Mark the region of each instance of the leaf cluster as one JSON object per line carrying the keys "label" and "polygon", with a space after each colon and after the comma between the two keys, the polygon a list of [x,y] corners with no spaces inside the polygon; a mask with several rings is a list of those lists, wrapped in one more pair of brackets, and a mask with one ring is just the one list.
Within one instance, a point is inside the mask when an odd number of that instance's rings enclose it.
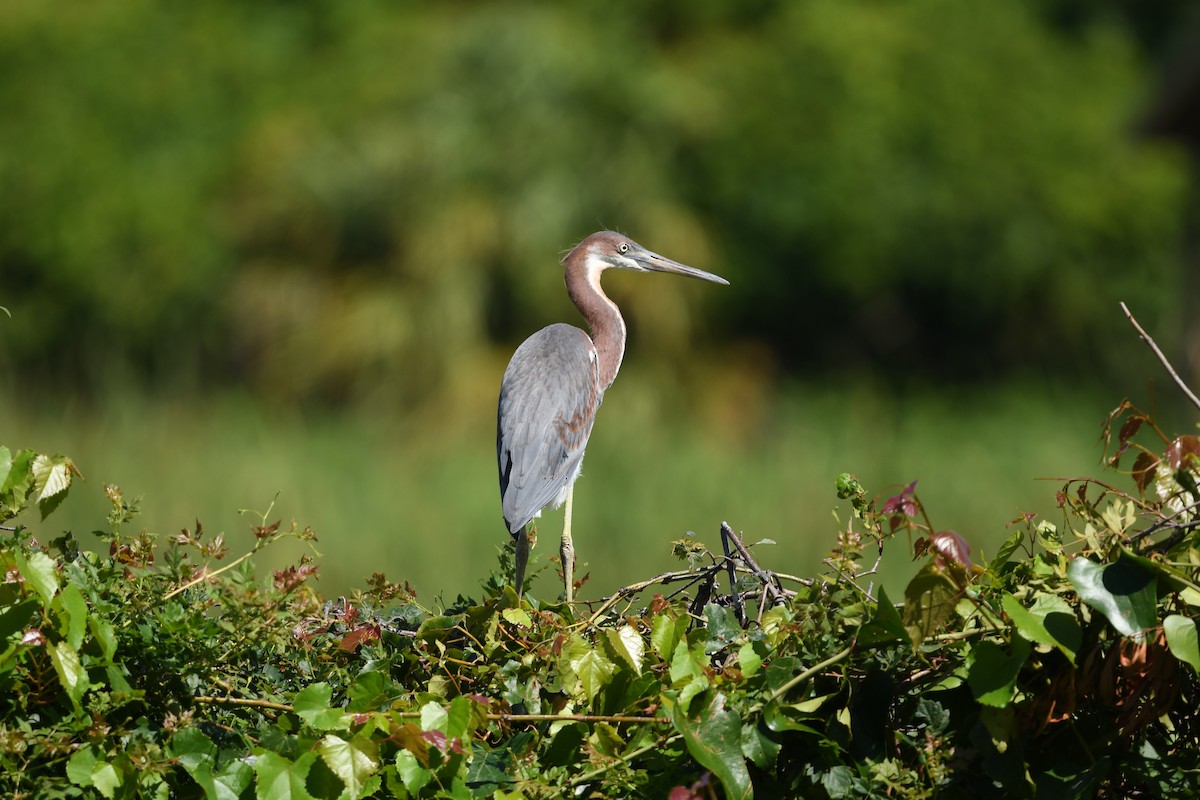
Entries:
{"label": "leaf cluster", "polygon": [[[255,519],[255,549],[231,561],[224,540],[196,526],[169,538],[126,532],[138,506],[111,486],[106,553],[83,549],[69,534],[44,547],[26,527],[9,527],[0,553],[0,793],[15,797],[395,798],[714,797],[1175,797],[1196,783],[1200,652],[1197,642],[1200,496],[1196,436],[1138,439],[1156,431],[1148,416],[1124,403],[1104,427],[1117,444],[1112,469],[1130,449],[1138,452],[1128,491],[1095,479],[1067,480],[1060,493],[1061,524],[1022,515],[997,554],[975,557],[964,534],[935,528],[912,483],[891,496],[873,497],[848,473],[836,483],[847,510],[822,574],[806,581],[760,566],[763,542],[748,546],[725,525],[720,553],[691,538],[677,545],[686,568],[632,584],[607,599],[575,605],[518,597],[500,572],[482,582],[482,596],[426,607],[409,588],[378,574],[349,598],[324,600],[308,585],[318,566],[308,558],[263,580],[254,574],[252,553],[285,537],[314,538],[309,530]],[[70,461],[23,455],[9,459],[2,501],[10,518],[51,498],[33,470]],[[897,604],[873,581],[884,553],[911,554],[919,566]]]}

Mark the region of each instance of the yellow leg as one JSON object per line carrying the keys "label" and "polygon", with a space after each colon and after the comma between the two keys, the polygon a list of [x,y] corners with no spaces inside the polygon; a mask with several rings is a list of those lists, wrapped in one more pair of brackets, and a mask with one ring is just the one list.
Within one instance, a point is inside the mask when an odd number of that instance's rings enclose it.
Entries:
{"label": "yellow leg", "polygon": [[564,525],[560,549],[560,554],[563,571],[565,600],[569,604],[573,599],[573,584],[574,550],[571,534],[571,525],[573,490],[573,483],[568,489],[565,505]]}
{"label": "yellow leg", "polygon": [[519,597],[522,595],[524,580],[524,576],[530,550],[530,545],[528,533],[528,526],[516,535],[515,550],[515,572],[514,587]]}

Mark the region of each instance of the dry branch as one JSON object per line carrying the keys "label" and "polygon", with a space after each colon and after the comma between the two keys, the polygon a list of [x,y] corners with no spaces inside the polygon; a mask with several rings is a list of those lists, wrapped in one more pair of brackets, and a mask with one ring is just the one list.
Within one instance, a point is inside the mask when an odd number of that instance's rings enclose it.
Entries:
{"label": "dry branch", "polygon": [[1196,408],[1200,410],[1200,399],[1191,390],[1181,378],[1153,339],[1137,321],[1125,303],[1121,301],[1120,306],[1130,322],[1144,342],[1150,347],[1171,377],[1177,385]]}

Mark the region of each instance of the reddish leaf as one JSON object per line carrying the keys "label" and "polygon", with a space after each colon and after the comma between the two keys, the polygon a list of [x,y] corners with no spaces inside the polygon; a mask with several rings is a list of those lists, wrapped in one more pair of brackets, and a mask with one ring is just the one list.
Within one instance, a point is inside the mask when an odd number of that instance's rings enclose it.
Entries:
{"label": "reddish leaf", "polygon": [[430,747],[429,742],[425,740],[425,735],[416,724],[406,723],[392,729],[392,738],[414,755],[423,767],[428,768],[430,763],[429,751]]}
{"label": "reddish leaf", "polygon": [[1138,456],[1133,465],[1132,476],[1140,492],[1144,493],[1151,482],[1154,478],[1157,467],[1161,462],[1158,457],[1148,452],[1143,451]]}
{"label": "reddish leaf", "polygon": [[964,537],[953,531],[939,531],[929,536],[929,548],[936,553],[935,562],[940,566],[945,566],[950,563],[955,563],[970,571],[973,567],[970,557],[970,547]]}
{"label": "reddish leaf", "polygon": [[445,733],[435,730],[422,732],[421,736],[424,740],[435,747],[443,753],[447,752],[447,738]]}
{"label": "reddish leaf", "polygon": [[355,652],[359,646],[366,642],[380,639],[381,631],[378,625],[366,625],[352,630],[344,636],[339,645],[341,649],[347,652]]}
{"label": "reddish leaf", "polygon": [[1169,444],[1165,454],[1169,465],[1174,471],[1191,461],[1200,461],[1200,436],[1194,435],[1179,436]]}
{"label": "reddish leaf", "polygon": [[274,571],[274,587],[284,593],[289,593],[318,571],[318,567],[314,564],[291,565],[283,570]]}

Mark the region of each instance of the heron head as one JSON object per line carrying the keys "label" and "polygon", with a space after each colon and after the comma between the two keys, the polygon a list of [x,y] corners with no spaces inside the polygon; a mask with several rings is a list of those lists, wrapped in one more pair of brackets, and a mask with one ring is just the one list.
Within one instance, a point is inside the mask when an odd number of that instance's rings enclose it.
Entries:
{"label": "heron head", "polygon": [[582,258],[588,271],[599,272],[609,268],[624,269],[642,272],[661,272],[678,274],[726,285],[728,281],[714,274],[688,266],[665,257],[642,246],[628,237],[612,231],[601,231],[591,235],[578,244],[563,260],[565,264]]}

